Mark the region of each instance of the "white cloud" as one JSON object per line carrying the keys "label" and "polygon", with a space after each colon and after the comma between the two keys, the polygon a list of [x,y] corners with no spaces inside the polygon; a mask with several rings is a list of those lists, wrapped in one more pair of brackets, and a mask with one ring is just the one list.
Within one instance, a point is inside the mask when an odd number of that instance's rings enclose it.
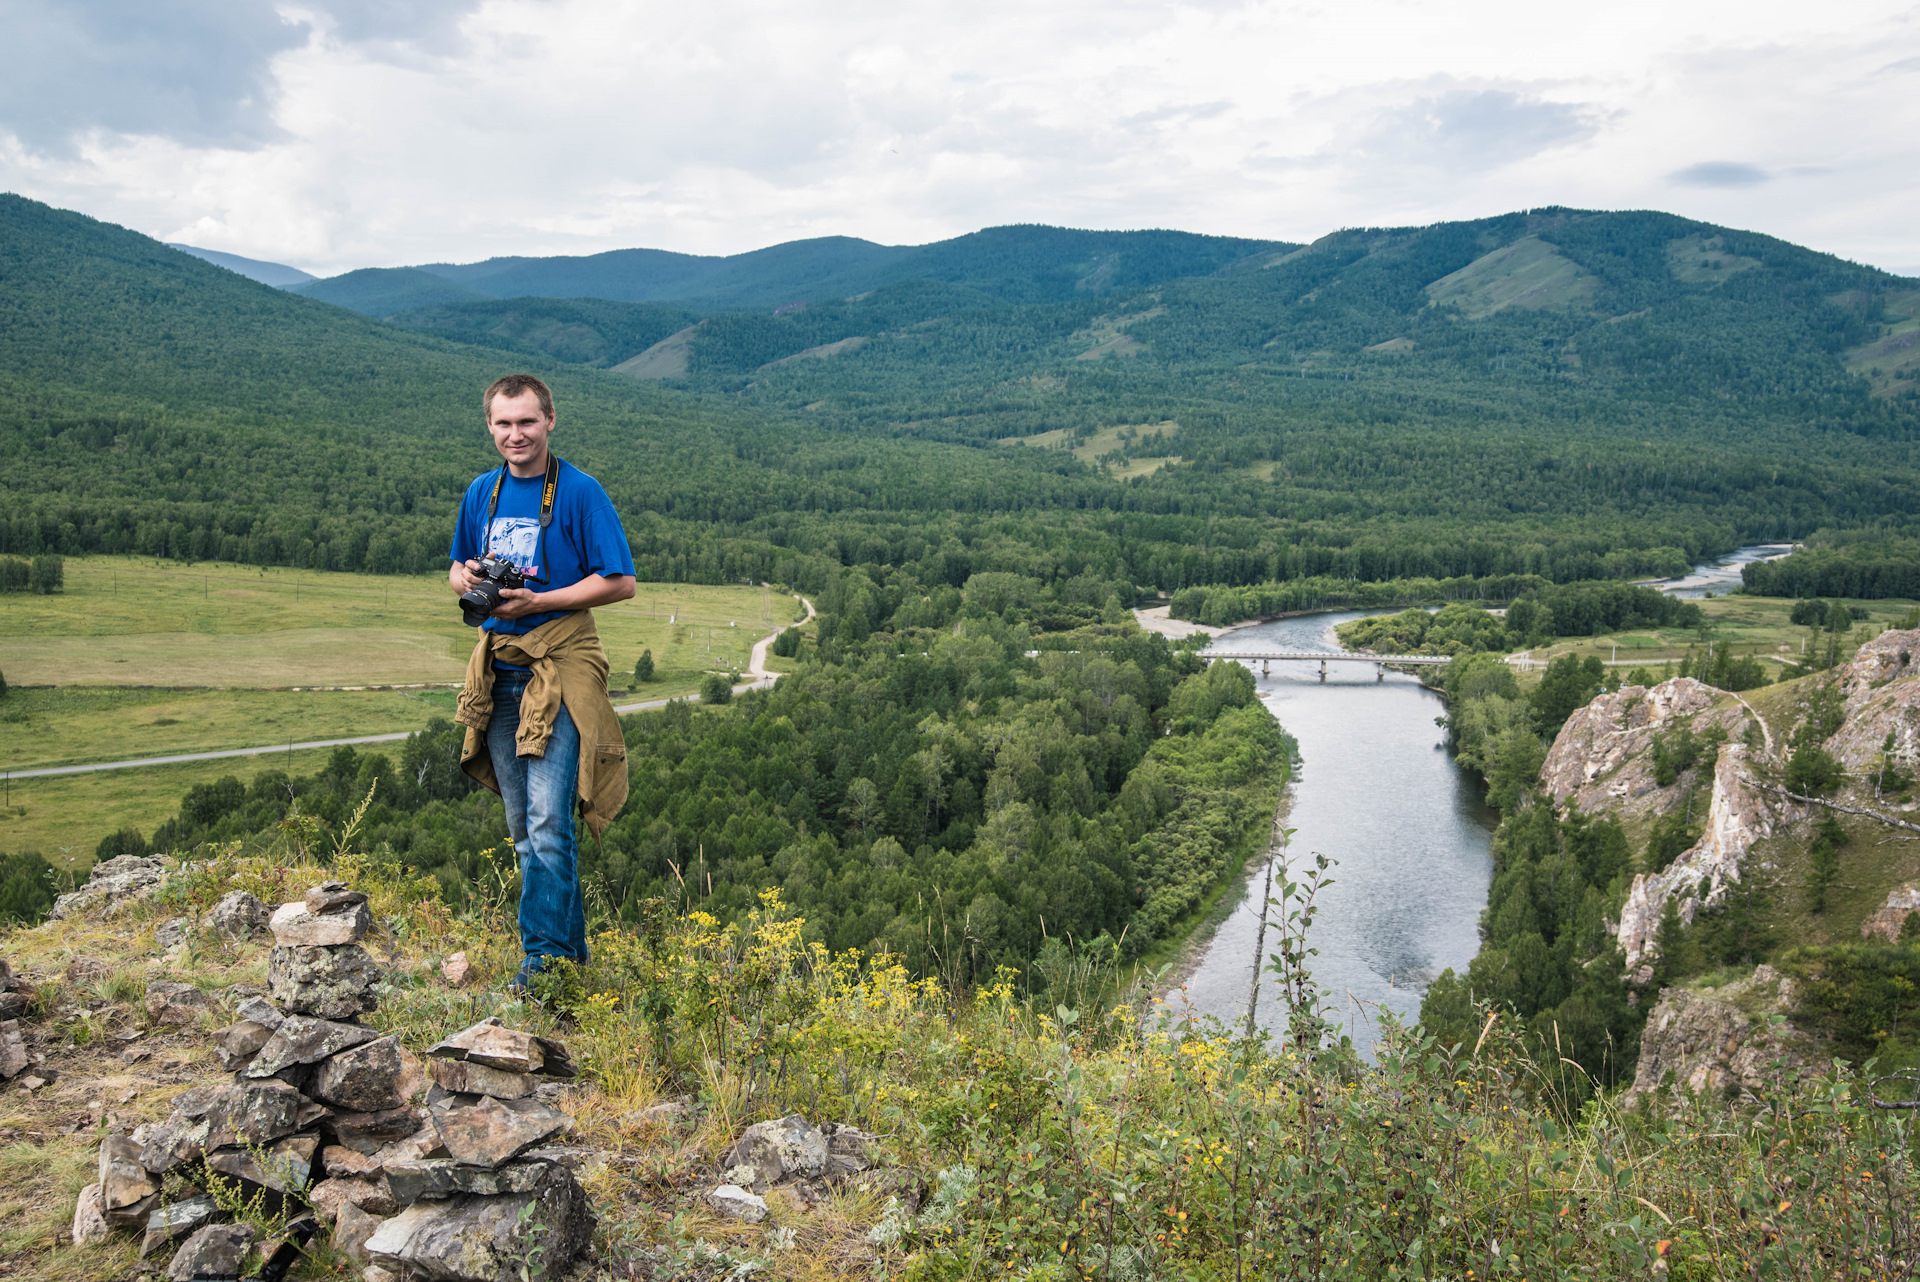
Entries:
{"label": "white cloud", "polygon": [[698,5],[581,0],[359,0],[131,7],[0,0],[40,81],[70,86],[49,103],[0,91],[0,184],[164,237],[329,272],[358,266],[643,246],[730,253],[800,236],[846,234],[901,244],[1012,221],[1195,230],[1303,240],[1343,225],[1433,221],[1547,204],[1661,208],[1770,232],[1873,262],[1920,259],[1910,214],[1920,171],[1920,99],[1893,91],[1920,59],[1920,22],[1901,0],[1825,7],[1694,0],[1569,8],[1502,0],[1159,4],[1132,0],[714,3]]}

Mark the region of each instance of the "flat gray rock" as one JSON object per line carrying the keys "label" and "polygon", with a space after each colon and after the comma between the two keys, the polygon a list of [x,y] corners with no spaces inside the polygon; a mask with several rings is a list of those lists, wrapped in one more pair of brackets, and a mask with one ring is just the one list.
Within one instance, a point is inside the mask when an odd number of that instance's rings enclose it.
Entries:
{"label": "flat gray rock", "polygon": [[489,1017],[436,1044],[427,1053],[429,1057],[476,1063],[505,1072],[535,1073],[564,1078],[574,1077],[577,1072],[564,1045],[556,1041],[509,1028],[496,1017]]}
{"label": "flat gray rock", "polygon": [[236,1278],[255,1237],[253,1229],[243,1224],[209,1225],[194,1232],[175,1254],[169,1266],[168,1277],[174,1282],[192,1282],[196,1279],[219,1278]]}
{"label": "flat gray rock", "polygon": [[501,1165],[547,1139],[570,1129],[573,1121],[566,1113],[533,1099],[502,1100],[486,1096],[455,1096],[430,1109],[430,1118],[451,1158],[470,1165],[492,1168]]}
{"label": "flat gray rock", "polygon": [[362,1026],[302,1015],[293,1015],[285,1018],[280,1026],[263,1045],[247,1071],[249,1077],[267,1078],[292,1065],[316,1063],[354,1047],[376,1040],[380,1035],[376,1030]]}
{"label": "flat gray rock", "polygon": [[326,1110],[291,1086],[275,1080],[243,1081],[223,1085],[196,1087],[178,1098],[174,1113],[155,1127],[142,1149],[140,1162],[151,1173],[162,1174],[217,1149],[267,1145],[318,1120]]}
{"label": "flat gray rock", "polygon": [[325,915],[366,905],[368,901],[366,894],[349,889],[346,882],[331,880],[308,889],[302,902],[309,913],[317,915]]}
{"label": "flat gray rock", "polygon": [[770,1209],[764,1199],[735,1184],[722,1184],[705,1195],[705,1200],[710,1207],[723,1216],[748,1224],[756,1224],[766,1219]]}
{"label": "flat gray rock", "polygon": [[486,1095],[502,1099],[522,1098],[532,1094],[538,1080],[533,1074],[505,1072],[470,1060],[465,1061],[434,1058],[427,1061],[429,1074],[434,1084],[449,1092]]}
{"label": "flat gray rock", "polygon": [[270,996],[290,1012],[332,1020],[343,1020],[374,1009],[378,1002],[372,990],[380,977],[379,967],[358,943],[332,947],[275,945],[270,956],[268,974]]}
{"label": "flat gray rock", "polygon": [[569,1172],[560,1169],[534,1192],[501,1196],[462,1194],[418,1201],[381,1225],[364,1245],[373,1262],[403,1276],[433,1279],[437,1282],[518,1282],[535,1243],[541,1248],[541,1262],[549,1277],[561,1277],[590,1240],[594,1221],[585,1193]]}
{"label": "flat gray rock", "polygon": [[329,1221],[337,1221],[340,1211],[347,1206],[356,1207],[370,1214],[382,1217],[393,1215],[402,1203],[397,1201],[388,1179],[382,1172],[369,1175],[355,1176],[335,1176],[321,1181],[309,1190],[308,1199],[316,1212]]}
{"label": "flat gray rock", "polygon": [[248,1020],[241,1020],[224,1031],[216,1047],[216,1053],[223,1069],[230,1072],[245,1069],[255,1060],[259,1052],[275,1035],[274,1030],[264,1025]]}
{"label": "flat gray rock", "polygon": [[224,1214],[209,1196],[199,1195],[181,1201],[156,1207],[146,1221],[140,1252],[143,1259],[222,1218]]}
{"label": "flat gray rock", "polygon": [[320,1140],[313,1135],[299,1135],[280,1140],[263,1151],[258,1148],[225,1149],[209,1153],[204,1164],[211,1171],[280,1193],[297,1193],[306,1189],[311,1181],[312,1161]]}
{"label": "flat gray rock", "polygon": [[386,1168],[386,1178],[394,1200],[399,1206],[407,1206],[423,1198],[441,1198],[460,1193],[494,1196],[536,1192],[560,1168],[554,1163],[523,1159],[512,1161],[494,1169],[466,1165],[449,1158],[393,1163]]}
{"label": "flat gray rock", "polygon": [[0,1020],[0,1079],[10,1080],[26,1070],[31,1062],[17,1019]]}
{"label": "flat gray rock", "polygon": [[333,946],[357,943],[367,935],[372,923],[372,916],[364,901],[336,911],[320,913],[311,912],[306,903],[297,901],[284,904],[274,911],[268,922],[276,943],[283,946]]}
{"label": "flat gray rock", "polygon": [[265,998],[257,995],[251,995],[243,999],[235,1010],[238,1019],[260,1024],[270,1029],[277,1030],[285,1020],[285,1014]]}
{"label": "flat gray rock", "polygon": [[369,1259],[365,1244],[384,1221],[382,1217],[350,1202],[340,1205],[330,1240],[334,1248],[358,1264],[365,1265]]}
{"label": "flat gray rock", "polygon": [[357,1112],[376,1112],[401,1106],[407,1098],[401,1086],[405,1068],[398,1038],[388,1036],[346,1049],[322,1061],[311,1088],[313,1096],[325,1102]]}
{"label": "flat gray rock", "polygon": [[[325,1127],[331,1137],[331,1142],[365,1154],[376,1154],[393,1144],[417,1135],[424,1128],[431,1134],[432,1128],[426,1125],[423,1116],[411,1108],[401,1107],[370,1113],[338,1112],[326,1118]],[[437,1135],[432,1142],[438,1145]]]}
{"label": "flat gray rock", "polygon": [[159,1183],[140,1162],[141,1146],[125,1135],[109,1135],[101,1143],[98,1154],[97,1170],[103,1212],[110,1214],[130,1208],[159,1192]]}
{"label": "flat gray rock", "polygon": [[104,1241],[110,1236],[111,1230],[102,1213],[100,1186],[96,1183],[85,1187],[78,1196],[70,1231],[72,1242],[76,1245]]}

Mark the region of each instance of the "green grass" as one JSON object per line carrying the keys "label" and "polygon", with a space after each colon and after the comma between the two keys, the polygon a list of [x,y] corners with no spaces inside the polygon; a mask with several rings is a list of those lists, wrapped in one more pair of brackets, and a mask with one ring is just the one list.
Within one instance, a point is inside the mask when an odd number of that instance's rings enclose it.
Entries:
{"label": "green grass", "polygon": [[[1098,464],[1101,458],[1129,445],[1141,450],[1155,450],[1160,448],[1152,443],[1178,430],[1178,424],[1170,420],[1157,424],[1104,427],[1077,441],[1071,429],[1055,429],[1025,437],[1009,438],[1005,443],[1070,452],[1078,460],[1091,466]],[[1149,474],[1181,462],[1178,456],[1161,457],[1138,457],[1110,463],[1107,475],[1122,480]]]}
{"label": "green grass", "polygon": [[[1813,629],[1790,623],[1791,599],[1727,596],[1702,600],[1700,604],[1709,621],[1715,646],[1732,645],[1738,654],[1753,654],[1770,662],[1775,676],[1781,661],[1798,661],[1804,644],[1810,649],[1815,643]],[[1697,631],[1678,628],[1634,629],[1590,638],[1564,638],[1530,652],[1536,660],[1566,654],[1645,662],[1651,666],[1679,660],[1691,649],[1702,655],[1706,649]],[[1844,647],[1849,651],[1866,636],[1900,624],[1914,603],[1903,600],[1848,601],[1868,609],[1868,619],[1857,622]]]}
{"label": "green grass", "polygon": [[[289,689],[302,686],[365,686],[460,681],[473,639],[442,579],[291,571],[219,564],[191,566],[123,556],[68,559],[65,592],[49,596],[9,595],[0,617],[0,648],[10,692],[0,703],[0,771],[415,730],[454,709],[454,689]],[[805,613],[792,597],[765,589],[642,583],[634,600],[595,612],[618,691],[634,685],[630,669],[643,648],[654,650],[657,680],[633,689],[632,701],[691,695],[708,669],[746,668],[753,642]],[[194,784],[287,764],[284,754],[9,782],[10,800],[0,808],[0,851],[36,849],[58,862],[64,849],[85,860],[103,835],[129,825],[148,831],[177,812],[181,795]],[[294,754],[295,772],[318,769],[324,752]]]}
{"label": "green grass", "polygon": [[[323,767],[330,750],[313,750],[102,772],[7,781],[0,793],[0,852],[38,851],[58,869],[71,862],[82,879],[101,838],[129,825],[148,835],[161,823],[178,813],[182,797],[190,788],[231,774],[250,783],[259,772],[273,768],[295,774],[313,774]],[[400,744],[368,746],[396,758]]]}
{"label": "green grass", "polygon": [[[192,566],[127,557],[89,557],[67,561],[65,592],[48,596],[10,595],[0,621],[5,674],[10,684],[205,686],[260,689],[460,681],[473,642],[443,577],[333,573],[208,563]],[[652,648],[663,675],[745,665],[753,642],[802,612],[793,599],[761,588],[642,583],[634,600],[595,611],[597,625],[616,673],[629,669],[643,648]]]}
{"label": "green grass", "polygon": [[454,691],[432,692],[445,698],[427,699],[424,691],[327,691],[184,690],[74,686],[14,689],[0,705],[0,769],[14,770],[323,739],[416,730],[433,716],[450,714]]}

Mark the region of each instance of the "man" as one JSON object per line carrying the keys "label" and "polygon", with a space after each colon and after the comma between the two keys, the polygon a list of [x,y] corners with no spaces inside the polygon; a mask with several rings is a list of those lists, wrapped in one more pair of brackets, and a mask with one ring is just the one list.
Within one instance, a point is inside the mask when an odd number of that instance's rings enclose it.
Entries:
{"label": "man", "polygon": [[510,987],[520,993],[550,958],[587,961],[584,909],[578,878],[574,808],[577,793],[585,820],[598,837],[627,797],[627,768],[621,732],[607,693],[608,661],[593,624],[592,608],[632,598],[635,569],[620,520],[600,483],[549,451],[556,420],[550,388],[532,375],[516,374],[497,379],[482,398],[485,421],[504,465],[474,480],[462,503],[451,549],[450,585],[457,594],[475,588],[482,555],[508,560],[530,586],[500,590],[500,603],[484,621],[467,671],[456,719],[467,728],[461,763],[463,770],[501,795],[522,876],[519,922],[524,962]]}

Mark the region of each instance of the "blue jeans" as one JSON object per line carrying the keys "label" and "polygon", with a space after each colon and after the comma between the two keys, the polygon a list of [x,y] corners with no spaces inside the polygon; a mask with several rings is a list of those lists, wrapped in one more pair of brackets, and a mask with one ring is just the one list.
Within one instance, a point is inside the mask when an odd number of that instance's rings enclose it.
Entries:
{"label": "blue jeans", "polygon": [[584,962],[588,959],[583,901],[578,878],[575,813],[581,737],[568,711],[562,705],[544,757],[519,757],[516,750],[521,700],[531,673],[494,670],[494,705],[487,733],[487,745],[505,807],[508,826],[519,858],[522,883],[519,912],[522,947],[527,957],[562,957]]}

